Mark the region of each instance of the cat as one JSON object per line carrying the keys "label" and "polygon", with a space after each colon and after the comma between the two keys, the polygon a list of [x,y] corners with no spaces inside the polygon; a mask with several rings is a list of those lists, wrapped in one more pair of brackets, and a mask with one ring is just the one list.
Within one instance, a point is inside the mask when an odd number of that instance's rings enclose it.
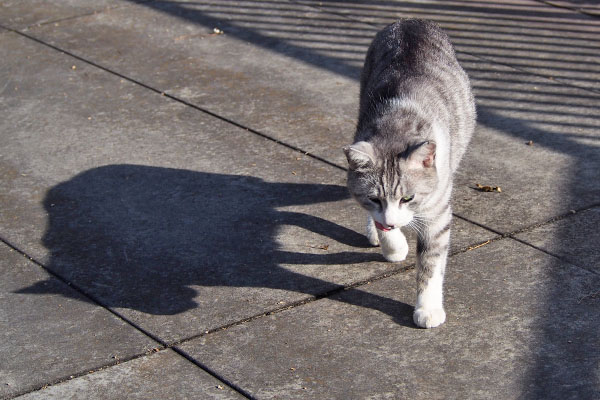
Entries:
{"label": "cat", "polygon": [[386,27],[376,35],[368,50],[361,75],[359,112],[354,144],[343,148],[349,164],[347,182],[351,196],[368,212],[366,235],[372,245],[381,245],[383,256],[390,262],[400,262],[406,258],[409,247],[400,227],[411,227],[417,234],[417,296],[413,320],[417,326],[429,329],[445,323],[446,315],[443,306],[443,283],[450,240],[452,178],[466,150],[474,130],[476,117],[475,103],[468,77],[457,61],[453,47],[447,35],[434,22],[412,19],[397,21]]}

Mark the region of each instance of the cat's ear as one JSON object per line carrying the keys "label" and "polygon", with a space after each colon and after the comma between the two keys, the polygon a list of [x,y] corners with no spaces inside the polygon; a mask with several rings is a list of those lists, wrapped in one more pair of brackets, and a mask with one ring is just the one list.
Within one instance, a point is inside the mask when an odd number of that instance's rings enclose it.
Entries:
{"label": "cat's ear", "polygon": [[343,149],[348,161],[349,166],[351,170],[357,170],[368,166],[374,163],[375,157],[373,146],[368,142],[362,141],[353,144],[345,147]]}
{"label": "cat's ear", "polygon": [[427,141],[418,145],[410,154],[408,160],[410,168],[429,168],[435,166],[436,144],[434,141]]}

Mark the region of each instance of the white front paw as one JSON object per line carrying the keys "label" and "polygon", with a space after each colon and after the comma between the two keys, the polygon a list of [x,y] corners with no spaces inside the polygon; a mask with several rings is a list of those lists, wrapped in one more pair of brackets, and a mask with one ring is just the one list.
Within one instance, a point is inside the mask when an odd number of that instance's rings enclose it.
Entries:
{"label": "white front paw", "polygon": [[425,309],[427,308],[417,308],[414,313],[413,318],[416,325],[422,328],[433,328],[438,326],[444,323],[446,318],[446,312],[441,308]]}
{"label": "white front paw", "polygon": [[384,247],[382,250],[383,256],[385,257],[387,261],[392,262],[400,262],[405,260],[408,254],[408,246],[398,249],[394,249],[393,252],[388,253]]}
{"label": "white front paw", "polygon": [[384,232],[379,231],[379,239],[381,244],[383,256],[390,262],[399,262],[405,260],[408,254],[409,248],[405,237],[399,228]]}

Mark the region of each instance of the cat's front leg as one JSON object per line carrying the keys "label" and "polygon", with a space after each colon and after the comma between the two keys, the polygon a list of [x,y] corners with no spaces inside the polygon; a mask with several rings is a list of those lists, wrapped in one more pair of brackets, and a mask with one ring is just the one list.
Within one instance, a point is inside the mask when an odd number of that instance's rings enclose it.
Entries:
{"label": "cat's front leg", "polygon": [[417,299],[413,318],[416,325],[423,328],[431,328],[439,326],[445,322],[446,316],[443,306],[443,283],[449,246],[451,214],[450,209],[424,230],[423,234],[418,236],[417,247]]}
{"label": "cat's front leg", "polygon": [[406,238],[399,228],[384,231],[377,229],[377,233],[383,255],[388,262],[400,262],[406,259],[408,252],[408,244]]}
{"label": "cat's front leg", "polygon": [[379,246],[380,243],[379,238],[374,220],[370,214],[367,214],[366,233],[366,235],[371,245],[375,246]]}

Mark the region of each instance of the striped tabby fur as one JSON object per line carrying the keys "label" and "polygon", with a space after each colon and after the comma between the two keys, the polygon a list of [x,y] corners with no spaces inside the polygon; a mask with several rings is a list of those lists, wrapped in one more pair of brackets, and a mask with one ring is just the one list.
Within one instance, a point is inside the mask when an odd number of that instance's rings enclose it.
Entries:
{"label": "striped tabby fur", "polygon": [[474,101],[467,75],[457,62],[452,45],[444,32],[432,22],[416,20],[402,20],[387,27],[377,34],[368,51],[361,78],[360,109],[354,144],[344,148],[349,163],[348,186],[351,193],[361,206],[368,211],[367,236],[372,244],[381,245],[383,254],[389,261],[398,262],[406,258],[408,246],[400,227],[409,227],[417,231],[417,296],[414,319],[418,326],[428,328],[443,324],[446,316],[443,307],[442,287],[450,238],[452,177],[458,166],[473,133],[476,115]]}

